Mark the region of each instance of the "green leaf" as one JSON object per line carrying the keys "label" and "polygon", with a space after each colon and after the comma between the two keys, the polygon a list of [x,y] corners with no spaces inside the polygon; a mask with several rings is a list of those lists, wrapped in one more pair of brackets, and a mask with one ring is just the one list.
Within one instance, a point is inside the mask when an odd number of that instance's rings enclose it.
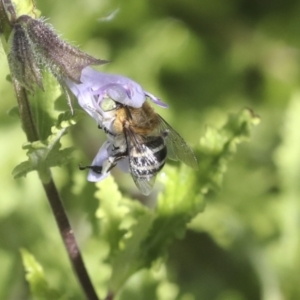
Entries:
{"label": "green leaf", "polygon": [[51,133],[51,129],[53,125],[54,121],[58,116],[59,112],[54,110],[55,102],[61,95],[61,89],[55,78],[48,72],[43,71],[43,83],[44,91],[37,87],[33,93],[29,93],[29,96],[33,114],[35,123],[38,131],[39,136],[41,140],[45,140]]}
{"label": "green leaf", "polygon": [[102,237],[110,246],[109,261],[112,267],[112,273],[109,285],[111,290],[115,293],[119,290],[130,276],[142,268],[149,267],[160,258],[165,256],[166,249],[175,238],[182,238],[185,234],[189,222],[200,212],[204,210],[204,194],[211,188],[220,187],[221,182],[229,160],[236,150],[236,145],[249,136],[251,125],[257,122],[257,118],[250,110],[244,110],[237,114],[230,115],[227,122],[221,130],[208,128],[205,135],[200,141],[200,148],[196,151],[200,164],[199,170],[195,171],[184,165],[177,167],[166,166],[157,178],[166,186],[164,190],[158,197],[158,202],[154,211],[142,206],[139,202],[123,198],[111,176],[97,184],[99,190],[96,194],[100,204],[97,216],[101,219]]}
{"label": "green leaf", "polygon": [[122,196],[112,176],[110,176],[105,180],[97,183],[98,190],[95,195],[99,200],[99,208],[97,211],[97,216],[101,221],[101,236],[109,243],[111,256],[112,258],[116,252],[124,247],[121,241],[127,235],[129,230],[137,223],[137,218],[141,215],[147,214],[148,210],[138,202],[130,200]]}
{"label": "green leaf", "polygon": [[49,168],[57,166],[61,166],[68,163],[71,158],[71,153],[75,150],[71,147],[60,150],[61,146],[60,140],[65,133],[67,128],[75,124],[80,117],[81,117],[82,113],[76,113],[76,116],[72,116],[70,112],[66,112],[61,114],[58,118],[57,125],[52,127],[51,130],[52,134],[48,137],[46,141],[39,141],[31,143],[26,143],[22,148],[27,150],[28,160],[22,163],[15,167],[12,173],[15,179],[26,175],[29,171],[37,170],[43,182],[47,182],[49,175]]}
{"label": "green leaf", "polygon": [[68,299],[60,295],[56,290],[50,288],[48,284],[42,267],[36,260],[33,255],[26,250],[21,248],[22,259],[26,274],[26,279],[29,283],[31,292],[34,297],[39,300],[51,300],[55,299],[59,300]]}
{"label": "green leaf", "polygon": [[7,114],[12,117],[16,117],[20,118],[19,110],[18,106],[16,106],[12,107],[12,108],[8,110]]}
{"label": "green leaf", "polygon": [[197,173],[198,181],[201,188],[204,193],[211,189],[215,189],[218,190],[221,186],[224,174],[226,170],[228,162],[236,151],[236,146],[240,143],[249,139],[252,126],[258,124],[260,120],[250,109],[244,109],[238,113],[229,115],[227,123],[220,130],[210,127],[207,128],[204,136],[200,140],[200,146],[196,153],[199,163],[199,170]]}
{"label": "green leaf", "polygon": [[99,200],[99,208],[97,212],[97,217],[101,219],[101,238],[105,240],[109,245],[110,249],[109,261],[113,267],[113,271],[110,282],[110,288],[114,291],[118,290],[131,274],[132,274],[137,270],[137,266],[134,263],[141,240],[144,236],[145,232],[151,223],[153,216],[152,212],[138,202],[130,200],[122,196],[112,176],[110,176],[102,182],[97,183],[98,190],[96,196]]}
{"label": "green leaf", "polygon": [[[159,196],[156,211],[156,217],[150,232],[141,246],[141,252],[143,255],[144,264],[148,265],[158,257],[163,254],[165,247],[169,245],[174,238],[179,238],[184,236],[188,224],[199,212],[203,211],[205,205],[203,196],[207,192],[208,188],[220,186],[228,161],[236,150],[236,145],[250,136],[249,135],[251,125],[257,123],[257,118],[250,110],[244,110],[239,113],[230,115],[227,122],[221,130],[208,129],[205,135],[200,141],[200,149],[196,152],[200,163],[199,171],[195,171],[183,165],[179,168],[166,168],[166,173],[161,175],[160,177],[165,185],[165,191]],[[203,157],[199,158],[202,150]]]}
{"label": "green leaf", "polygon": [[32,164],[28,161],[24,161],[15,167],[12,173],[13,177],[16,179],[24,176],[24,178],[27,174],[28,173],[34,170],[34,168]]}
{"label": "green leaf", "polygon": [[181,238],[184,236],[187,224],[191,219],[204,209],[204,201],[200,188],[197,183],[196,172],[183,165],[178,168],[170,167],[166,169],[165,174],[162,174],[162,181],[165,185],[165,191],[159,195],[158,202],[155,213],[156,215],[153,225],[141,247],[141,252],[143,256],[144,264],[149,265],[153,261],[159,257],[174,238]]}
{"label": "green leaf", "polygon": [[114,256],[112,260],[112,274],[110,284],[110,288],[114,291],[118,291],[129,277],[137,271],[146,266],[143,257],[141,246],[145,239],[152,226],[154,218],[155,218],[154,214],[148,211],[138,217],[135,221],[135,225],[128,230],[127,234],[123,236],[122,245],[119,250]]}
{"label": "green leaf", "polygon": [[[192,189],[192,186],[196,186],[194,181],[196,178],[191,170],[186,167],[182,166],[179,171],[175,168],[168,168],[168,176],[164,175],[167,186],[164,197],[160,197],[157,209],[153,211],[143,206],[139,202],[122,198],[112,177],[108,177],[105,181],[100,182],[96,185],[99,189],[95,196],[100,200],[100,206],[97,215],[102,221],[102,236],[110,245],[110,260],[112,267],[112,274],[110,282],[110,287],[113,291],[117,291],[131,275],[140,269],[148,266],[162,254],[166,247],[175,237],[182,236],[188,222],[196,213],[203,209],[202,194],[197,197],[194,195],[199,192],[199,187]],[[179,189],[182,184],[186,184],[186,189]]]}
{"label": "green leaf", "polygon": [[287,109],[281,134],[281,138],[282,142],[280,146],[277,150],[274,158],[281,178],[282,186],[285,190],[294,193],[299,193],[300,167],[300,157],[299,152],[300,134],[299,130],[300,122],[299,116],[300,110],[300,92],[294,94],[291,100]]}

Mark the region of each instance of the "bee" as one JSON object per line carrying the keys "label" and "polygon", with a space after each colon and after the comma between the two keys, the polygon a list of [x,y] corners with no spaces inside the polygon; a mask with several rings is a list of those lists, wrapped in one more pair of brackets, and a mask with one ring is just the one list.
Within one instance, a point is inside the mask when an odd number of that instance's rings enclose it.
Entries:
{"label": "bee", "polygon": [[81,170],[90,169],[88,181],[97,181],[101,180],[107,176],[110,170],[118,164],[124,170],[128,169],[137,187],[143,195],[150,195],[155,181],[156,176],[165,164],[167,157],[173,160],[179,160],[196,170],[198,166],[196,157],[191,149],[180,135],[145,101],[140,109],[121,104],[109,98],[104,98],[100,103],[99,127],[103,129],[107,135],[108,140],[103,145],[99,151],[91,166],[80,167]]}

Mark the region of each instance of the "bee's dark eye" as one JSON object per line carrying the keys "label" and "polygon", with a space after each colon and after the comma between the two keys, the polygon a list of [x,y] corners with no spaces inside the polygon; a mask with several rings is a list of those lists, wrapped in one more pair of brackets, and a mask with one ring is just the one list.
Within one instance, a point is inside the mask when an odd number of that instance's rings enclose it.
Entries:
{"label": "bee's dark eye", "polygon": [[110,111],[117,108],[117,106],[116,102],[109,98],[105,98],[101,101],[100,106],[103,111]]}

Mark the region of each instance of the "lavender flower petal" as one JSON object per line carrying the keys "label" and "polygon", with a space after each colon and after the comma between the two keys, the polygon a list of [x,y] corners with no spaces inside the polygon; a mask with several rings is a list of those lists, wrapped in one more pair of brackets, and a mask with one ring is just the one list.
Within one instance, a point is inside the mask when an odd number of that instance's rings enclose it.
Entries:
{"label": "lavender flower petal", "polygon": [[[109,141],[106,141],[101,147],[97,154],[92,163],[92,166],[99,166],[99,167],[103,166],[103,163],[109,158],[111,150],[112,145],[111,144]],[[99,174],[95,172],[92,170],[90,170],[88,174],[87,180],[91,182],[97,182],[102,180],[106,178],[110,173],[111,172],[108,172],[103,174]]]}
{"label": "lavender flower petal", "polygon": [[95,114],[90,111],[93,110],[98,111],[99,104],[104,97],[109,97],[119,103],[136,108],[140,108],[148,97],[152,102],[164,108],[168,107],[168,105],[162,102],[156,97],[148,92],[144,91],[140,85],[134,81],[124,76],[112,74],[108,74],[96,71],[89,67],[85,67],[82,71],[80,79],[81,84],[77,84],[67,79],[65,81],[72,92],[78,99],[79,105],[93,117],[95,118]]}
{"label": "lavender flower petal", "polygon": [[144,91],[145,95],[145,96],[149,97],[152,102],[164,108],[168,108],[168,105],[165,103],[164,103],[158,98],[148,92]]}
{"label": "lavender flower petal", "polygon": [[123,172],[128,173],[130,172],[129,159],[127,158],[124,159],[119,161],[117,165]]}
{"label": "lavender flower petal", "polygon": [[98,94],[103,95],[109,91],[111,95],[117,97],[114,99],[113,97],[112,99],[122,104],[138,108],[142,106],[146,99],[145,94],[141,86],[132,80],[123,76],[119,75],[102,73],[94,70],[89,67],[83,69],[81,76],[81,80],[82,84],[91,89],[95,94],[100,93]]}

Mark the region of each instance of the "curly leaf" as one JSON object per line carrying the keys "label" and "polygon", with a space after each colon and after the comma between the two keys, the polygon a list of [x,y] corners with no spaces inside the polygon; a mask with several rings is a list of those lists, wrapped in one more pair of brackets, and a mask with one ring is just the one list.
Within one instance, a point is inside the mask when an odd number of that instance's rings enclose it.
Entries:
{"label": "curly leaf", "polygon": [[[154,214],[138,202],[127,199],[122,196],[112,176],[109,176],[106,180],[97,183],[98,190],[96,194],[100,204],[97,213],[97,217],[101,219],[101,237],[109,244],[110,248],[109,262],[112,264],[112,274],[110,282],[110,288],[115,291],[119,288],[130,275],[135,272],[137,268],[134,262],[136,259],[138,250],[141,240],[144,236],[148,226],[145,225],[145,220],[151,220]],[[137,231],[142,230],[142,234]]]}
{"label": "curly leaf", "polygon": [[27,174],[28,173],[34,170],[34,168],[32,164],[28,161],[24,161],[15,167],[12,173],[13,177],[16,179],[24,176],[24,178]]}
{"label": "curly leaf", "polygon": [[68,162],[74,149],[70,147],[71,148],[60,149],[61,147],[60,139],[65,133],[67,128],[72,125],[76,123],[77,119],[80,118],[81,114],[77,114],[76,117],[72,117],[70,113],[68,112],[61,114],[58,118],[57,125],[52,127],[51,130],[52,134],[48,137],[46,141],[39,141],[31,143],[26,143],[22,148],[27,150],[28,160],[22,163],[15,167],[12,173],[15,178],[26,176],[29,171],[37,170],[44,182],[47,182],[50,167],[61,166]]}
{"label": "curly leaf", "polygon": [[114,292],[118,291],[129,277],[137,271],[145,267],[149,267],[154,261],[163,256],[168,245],[176,238],[180,238],[184,236],[188,223],[200,212],[205,208],[204,196],[208,189],[220,186],[228,161],[236,150],[236,145],[249,136],[250,126],[258,120],[249,110],[244,110],[238,114],[229,116],[228,122],[219,130],[208,128],[205,135],[200,141],[200,147],[196,153],[200,164],[199,170],[195,171],[183,165],[176,167],[167,166],[164,171],[160,174],[159,178],[165,185],[165,190],[159,195],[157,207],[154,211],[143,207],[140,203],[123,198],[119,192],[111,176],[96,185],[101,189],[95,195],[100,201],[100,207],[97,214],[102,220],[102,236],[110,245],[111,249],[109,258],[112,268],[112,274],[110,282],[110,289]]}
{"label": "curly leaf", "polygon": [[[166,187],[164,195],[159,197],[159,202],[155,212],[143,206],[138,202],[122,198],[111,176],[96,185],[101,189],[95,194],[100,201],[100,207],[97,214],[102,220],[102,236],[110,245],[111,249],[109,258],[112,268],[112,273],[110,283],[110,289],[115,292],[119,290],[126,280],[137,271],[144,267],[148,266],[162,254],[166,247],[176,237],[182,236],[189,221],[194,215],[203,209],[203,197],[199,192],[199,188],[195,182],[196,178],[193,171],[183,166],[179,170],[175,168],[170,167],[164,175],[164,180]],[[185,186],[184,190],[181,185]]]}
{"label": "curly leaf", "polygon": [[110,282],[110,286],[112,291],[118,291],[119,289],[129,277],[141,268],[145,267],[144,262],[141,258],[143,255],[141,245],[144,241],[148,233],[152,226],[154,218],[155,218],[154,214],[149,211],[144,214],[138,217],[135,221],[135,225],[130,228],[127,233],[124,237],[122,243],[123,247],[119,249],[118,253],[116,253],[112,260],[112,274]]}
{"label": "curly leaf", "polygon": [[117,186],[112,176],[110,176],[104,181],[97,183],[98,190],[95,195],[99,200],[99,208],[97,212],[97,217],[101,219],[101,236],[109,243],[110,247],[111,259],[114,255],[114,254],[124,247],[121,242],[125,235],[129,235],[129,232],[132,226],[137,223],[136,218],[140,215],[146,214],[149,211],[139,203],[130,200],[123,197],[119,191]]}
{"label": "curly leaf", "polygon": [[21,248],[22,261],[26,272],[26,278],[30,286],[31,292],[34,297],[39,300],[67,299],[61,295],[56,291],[50,288],[46,280],[43,269],[39,263],[36,260],[33,255],[26,250]]}
{"label": "curly leaf", "polygon": [[195,172],[187,167],[182,165],[180,168],[167,168],[162,180],[165,185],[165,191],[158,196],[158,204],[155,212],[156,216],[153,225],[141,247],[141,253],[145,264],[147,265],[151,264],[151,262],[159,257],[174,238],[181,238],[184,236],[187,224],[191,219],[204,209],[204,201],[203,196],[197,182],[197,178]]}
{"label": "curly leaf", "polygon": [[230,114],[226,123],[221,130],[219,130],[209,127],[207,128],[204,136],[200,140],[200,146],[196,154],[199,162],[200,162],[199,169],[197,173],[198,180],[203,192],[206,192],[211,189],[219,189],[223,180],[223,176],[226,170],[228,162],[236,151],[236,146],[243,141],[248,139],[250,136],[250,131],[252,126],[258,124],[260,120],[250,109],[245,109],[237,114]]}

